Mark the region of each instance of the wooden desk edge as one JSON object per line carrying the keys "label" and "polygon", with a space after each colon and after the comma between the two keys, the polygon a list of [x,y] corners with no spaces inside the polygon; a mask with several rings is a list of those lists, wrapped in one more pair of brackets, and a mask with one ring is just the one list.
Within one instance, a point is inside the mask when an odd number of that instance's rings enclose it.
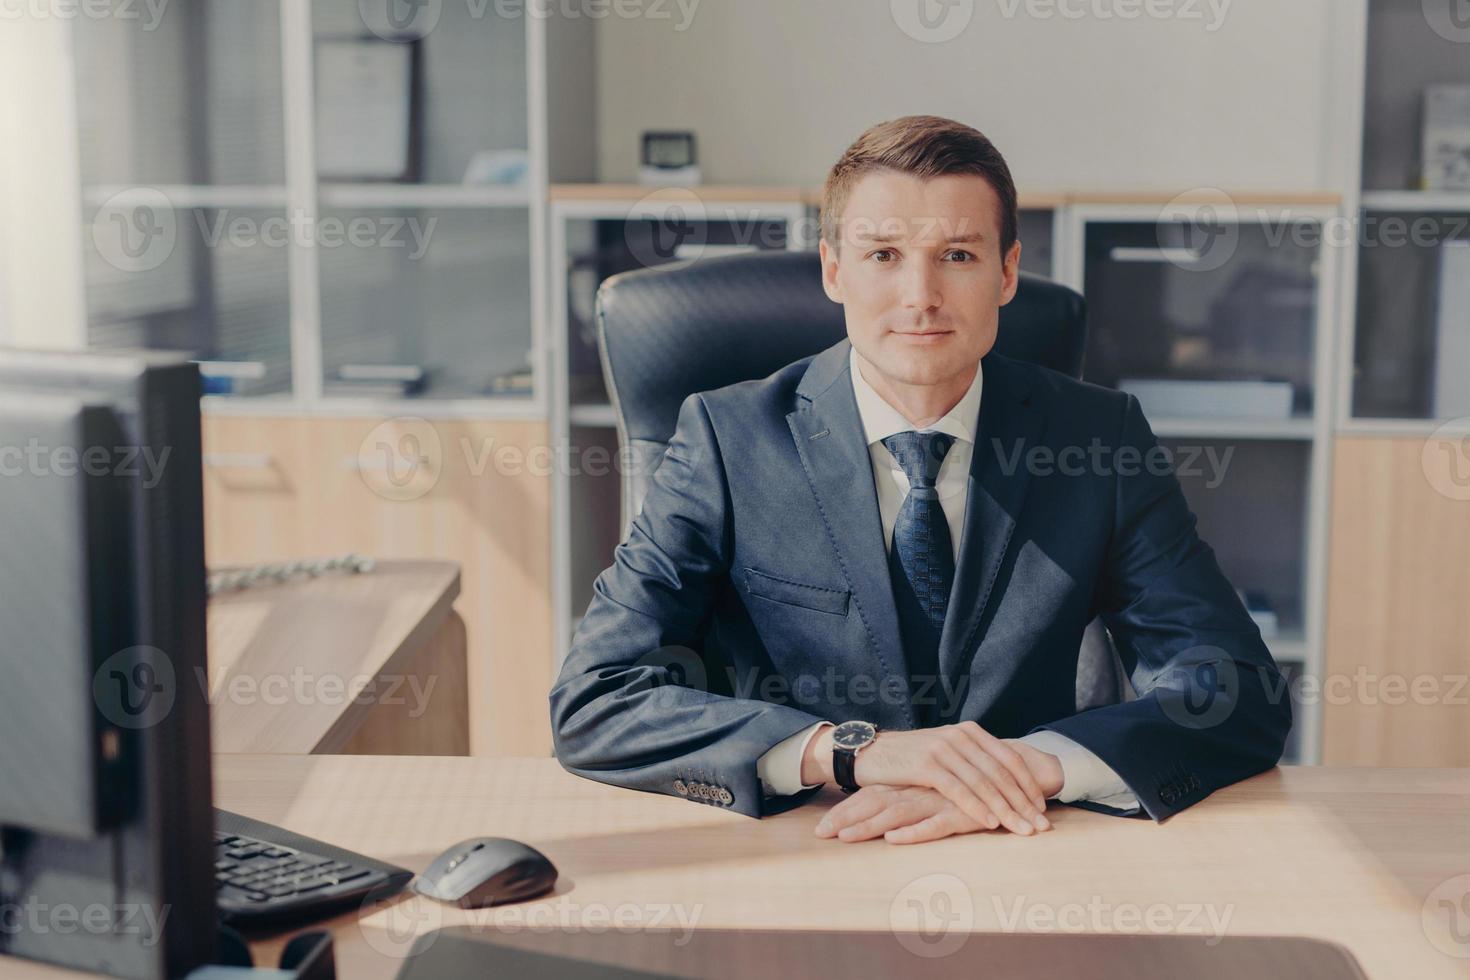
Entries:
{"label": "wooden desk edge", "polygon": [[[402,562],[403,566],[439,567],[449,573],[443,587],[426,612],[389,655],[375,670],[375,677],[379,678],[407,669],[414,656],[425,647],[447,621],[453,612],[454,603],[461,592],[461,571],[457,563],[444,561]],[[358,699],[352,699],[312,749],[312,754],[333,754],[342,749],[361,725],[374,706],[370,703],[358,703]]]}

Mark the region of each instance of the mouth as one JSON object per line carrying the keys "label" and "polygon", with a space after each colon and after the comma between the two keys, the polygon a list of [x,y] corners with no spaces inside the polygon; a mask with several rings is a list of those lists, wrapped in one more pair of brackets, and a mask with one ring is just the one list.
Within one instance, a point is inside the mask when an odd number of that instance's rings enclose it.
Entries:
{"label": "mouth", "polygon": [[954,331],[932,331],[910,332],[894,331],[897,335],[909,342],[918,343],[934,343],[952,335]]}

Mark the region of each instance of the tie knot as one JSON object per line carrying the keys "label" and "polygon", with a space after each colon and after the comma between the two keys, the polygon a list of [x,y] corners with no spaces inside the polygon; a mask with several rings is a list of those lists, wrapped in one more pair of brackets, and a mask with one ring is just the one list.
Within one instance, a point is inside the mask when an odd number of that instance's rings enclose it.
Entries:
{"label": "tie knot", "polygon": [[944,459],[954,442],[954,436],[941,432],[919,432],[911,430],[894,434],[881,441],[893,455],[908,478],[911,487],[933,487]]}

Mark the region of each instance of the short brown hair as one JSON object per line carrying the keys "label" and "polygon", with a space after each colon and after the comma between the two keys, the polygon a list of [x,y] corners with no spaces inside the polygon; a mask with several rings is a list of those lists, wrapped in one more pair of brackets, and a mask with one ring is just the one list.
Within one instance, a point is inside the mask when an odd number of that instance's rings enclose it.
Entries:
{"label": "short brown hair", "polygon": [[861,176],[878,171],[892,171],[927,179],[956,173],[983,176],[999,197],[1001,225],[1001,254],[1003,258],[1018,238],[1017,193],[1008,166],[1000,152],[979,130],[947,118],[917,114],[881,123],[865,131],[844,153],[831,170],[824,185],[821,216],[821,236],[835,249],[841,241],[840,225],[850,192]]}

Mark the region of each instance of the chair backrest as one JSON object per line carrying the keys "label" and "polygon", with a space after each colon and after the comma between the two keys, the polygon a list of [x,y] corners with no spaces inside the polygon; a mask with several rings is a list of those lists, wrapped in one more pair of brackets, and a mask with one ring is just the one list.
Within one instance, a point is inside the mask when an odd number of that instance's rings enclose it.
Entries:
{"label": "chair backrest", "polygon": [[[597,324],[604,377],[618,420],[620,439],[632,458],[623,475],[623,525],[625,533],[638,512],[650,478],[672,436],[682,402],[688,395],[766,376],[795,361],[821,352],[847,336],[842,306],[831,301],[822,289],[820,260],[815,252],[771,251],[705,259],[622,274],[605,281],[597,296]],[[1001,310],[996,349],[1002,354],[1080,377],[1086,342],[1085,305],[1077,292],[1044,279],[1023,274],[1015,299]]]}
{"label": "chair backrest", "polygon": [[[681,404],[691,394],[764,377],[793,362],[820,352],[846,337],[843,308],[825,296],[818,253],[769,251],[704,259],[621,274],[604,281],[597,296],[597,325],[603,373],[616,416],[625,462],[622,477],[623,536],[638,513],[651,478],[673,434]],[[1073,290],[1039,277],[1022,274],[1015,298],[1000,311],[996,351],[1080,378],[1086,346],[1086,313],[1083,298]],[[1103,647],[1087,654],[1096,639],[1086,642],[1079,677],[1078,704],[1117,701],[1109,690],[1118,686],[1117,659],[1100,628],[1088,632],[1101,635]]]}

